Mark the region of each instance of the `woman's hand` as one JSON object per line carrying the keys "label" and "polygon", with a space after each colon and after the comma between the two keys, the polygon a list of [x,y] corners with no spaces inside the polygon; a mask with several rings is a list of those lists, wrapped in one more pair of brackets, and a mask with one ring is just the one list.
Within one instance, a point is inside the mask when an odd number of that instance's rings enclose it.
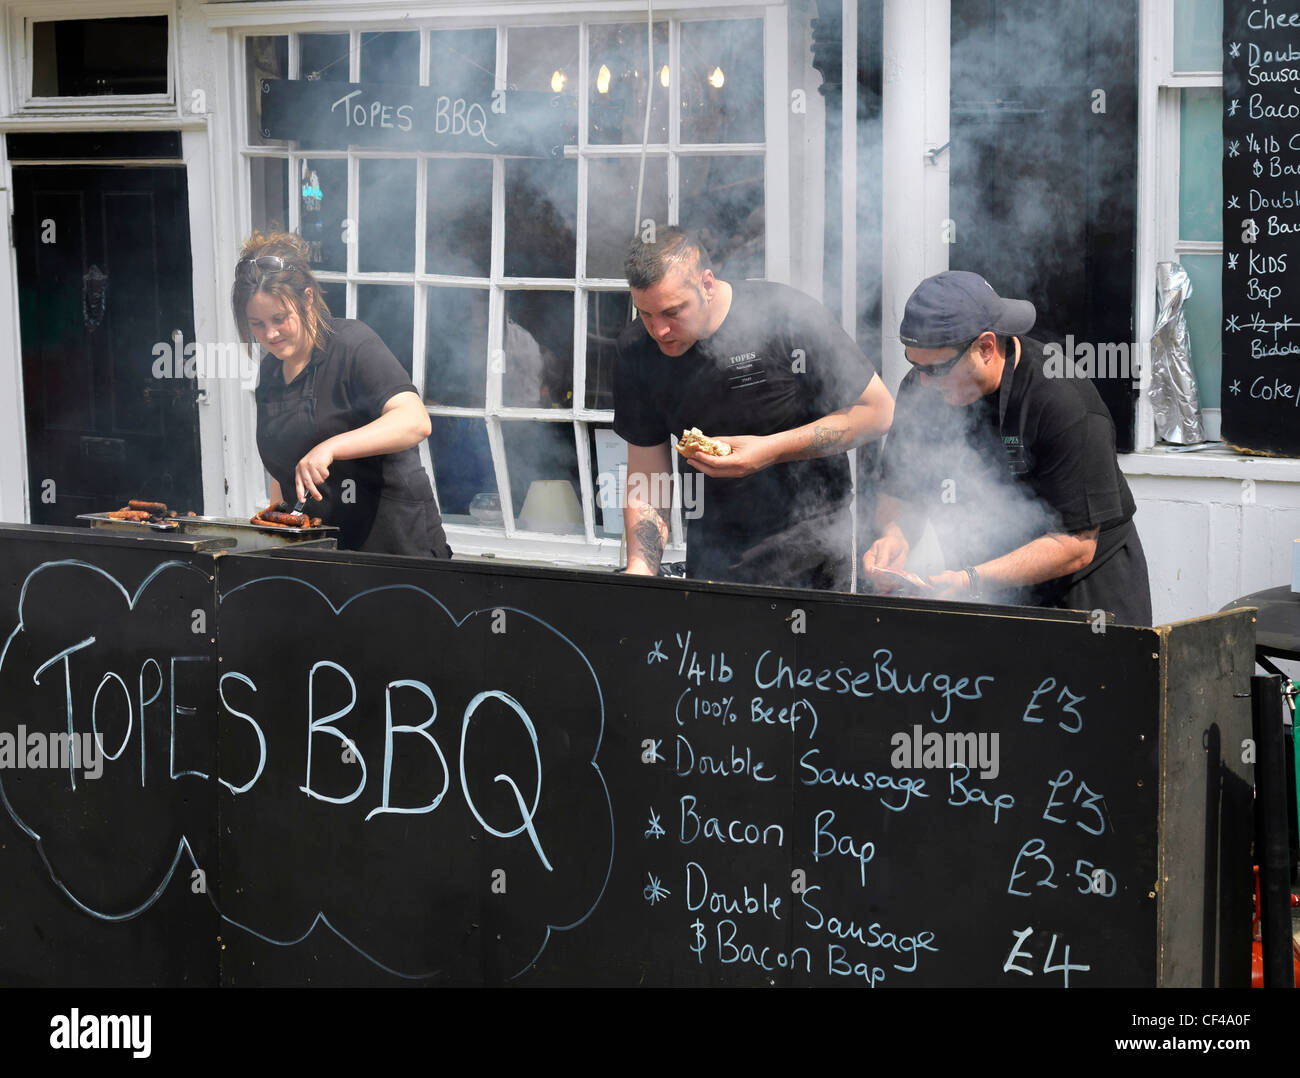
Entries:
{"label": "woman's hand", "polygon": [[334,454],[330,446],[330,439],[316,446],[298,462],[295,471],[295,485],[298,501],[305,501],[308,495],[319,501],[323,499],[317,485],[323,483],[330,473],[330,467],[334,461]]}

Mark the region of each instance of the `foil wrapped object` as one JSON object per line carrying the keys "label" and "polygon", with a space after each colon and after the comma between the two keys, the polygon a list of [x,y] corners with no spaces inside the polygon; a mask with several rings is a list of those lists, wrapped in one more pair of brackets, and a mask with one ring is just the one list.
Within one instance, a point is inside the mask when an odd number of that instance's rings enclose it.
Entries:
{"label": "foil wrapped object", "polygon": [[1178,262],[1160,262],[1157,267],[1157,285],[1159,309],[1151,342],[1152,371],[1148,395],[1153,411],[1156,438],[1171,444],[1180,445],[1198,444],[1204,441],[1196,378],[1191,365],[1190,348],[1184,305],[1193,292],[1189,276]]}

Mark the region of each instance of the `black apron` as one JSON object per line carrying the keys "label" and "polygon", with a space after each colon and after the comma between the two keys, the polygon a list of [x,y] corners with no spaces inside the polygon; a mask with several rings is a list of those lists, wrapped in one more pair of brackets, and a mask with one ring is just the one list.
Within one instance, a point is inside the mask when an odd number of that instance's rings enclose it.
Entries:
{"label": "black apron", "polygon": [[[1104,609],[1116,615],[1118,623],[1129,625],[1150,625],[1152,617],[1145,555],[1135,528],[1130,520],[1121,525],[1127,538],[1073,577],[1056,578],[1025,589],[1021,601],[1033,605],[1074,610]],[[1022,402],[1018,436],[1006,434],[1005,422],[1016,366],[1014,362],[1005,370],[999,392],[998,432],[1005,454],[1010,475],[1020,480],[1031,471],[1033,461],[1027,450],[1024,437],[1025,411]]]}
{"label": "black apron", "polygon": [[[389,455],[332,462],[328,481],[316,485],[324,501],[307,503],[307,511],[325,524],[339,527],[339,549],[424,557],[451,557],[427,476],[420,465],[415,447]],[[284,499],[296,501],[295,474],[297,463],[317,444],[342,430],[322,430],[317,418],[316,379],[322,362],[315,355],[304,371],[280,392],[259,384],[257,391],[257,445],[265,468],[279,483]]]}

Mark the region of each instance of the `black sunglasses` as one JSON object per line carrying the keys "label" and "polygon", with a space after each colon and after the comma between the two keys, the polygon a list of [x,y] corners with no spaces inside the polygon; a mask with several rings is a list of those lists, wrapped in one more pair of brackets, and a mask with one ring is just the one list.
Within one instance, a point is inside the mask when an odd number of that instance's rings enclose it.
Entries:
{"label": "black sunglasses", "polygon": [[942,377],[949,373],[961,359],[965,357],[969,349],[980,339],[978,335],[959,348],[958,353],[952,359],[934,364],[924,364],[916,362],[905,354],[905,357],[914,369],[931,377]]}

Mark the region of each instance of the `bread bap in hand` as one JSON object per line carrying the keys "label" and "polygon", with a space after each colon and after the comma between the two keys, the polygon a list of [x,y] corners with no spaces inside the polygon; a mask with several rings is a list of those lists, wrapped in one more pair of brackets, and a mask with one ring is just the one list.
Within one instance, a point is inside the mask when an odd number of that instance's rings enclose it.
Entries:
{"label": "bread bap in hand", "polygon": [[726,443],[710,438],[702,433],[698,428],[693,428],[684,431],[676,446],[678,452],[688,459],[697,455],[706,455],[718,457],[728,456],[732,451],[731,446]]}

